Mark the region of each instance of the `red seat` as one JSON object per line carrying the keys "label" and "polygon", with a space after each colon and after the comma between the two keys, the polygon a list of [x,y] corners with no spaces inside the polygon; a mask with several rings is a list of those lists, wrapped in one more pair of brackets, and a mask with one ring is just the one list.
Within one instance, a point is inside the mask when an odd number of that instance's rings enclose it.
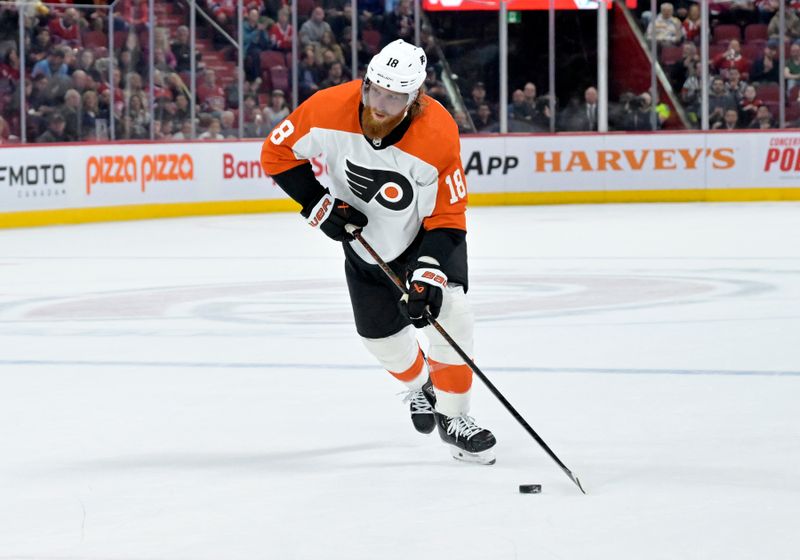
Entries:
{"label": "red seat", "polygon": [[380,31],[372,29],[366,29],[362,31],[362,40],[368,54],[373,55],[379,51],[382,38]]}
{"label": "red seat", "polygon": [[764,49],[763,45],[759,44],[758,42],[754,43],[750,42],[743,45],[741,51],[742,56],[750,61],[760,59],[763,54]]}
{"label": "red seat", "polygon": [[727,40],[729,41],[735,39],[741,41],[741,30],[738,25],[730,24],[720,24],[715,27],[713,31],[713,40],[715,43],[722,40]]}
{"label": "red seat", "polygon": [[682,59],[682,55],[683,49],[679,46],[664,46],[661,51],[660,57],[662,65],[668,66],[674,64]]}
{"label": "red seat", "polygon": [[299,0],[298,5],[298,17],[303,18],[310,16],[311,12],[318,5],[314,0]]}
{"label": "red seat", "polygon": [[800,86],[793,86],[789,91],[785,99],[787,106],[794,103],[798,100],[798,96],[800,95]]}
{"label": "red seat", "polygon": [[715,44],[709,46],[709,62],[713,62],[716,57],[723,53],[727,50],[727,45],[721,45]]}
{"label": "red seat", "polygon": [[289,69],[283,66],[274,66],[269,69],[272,89],[280,89],[286,92],[290,89],[289,76]]}
{"label": "red seat", "polygon": [[[800,117],[800,103],[796,102],[791,103],[787,104],[785,116],[785,120],[787,121],[787,125],[793,121],[797,121]],[[794,122],[795,126],[798,124]]]}
{"label": "red seat", "polygon": [[260,64],[262,70],[266,70],[275,66],[280,66],[287,67],[286,55],[283,52],[267,50],[260,53]]}
{"label": "red seat", "polygon": [[83,42],[85,48],[91,48],[108,47],[108,37],[104,32],[100,31],[89,31],[83,34]]}
{"label": "red seat", "polygon": [[745,41],[760,40],[768,40],[768,24],[762,24],[754,23],[746,26],[744,30],[744,37]]}
{"label": "red seat", "polygon": [[780,90],[778,83],[764,83],[757,87],[757,97],[767,104],[773,103],[777,104],[779,100]]}

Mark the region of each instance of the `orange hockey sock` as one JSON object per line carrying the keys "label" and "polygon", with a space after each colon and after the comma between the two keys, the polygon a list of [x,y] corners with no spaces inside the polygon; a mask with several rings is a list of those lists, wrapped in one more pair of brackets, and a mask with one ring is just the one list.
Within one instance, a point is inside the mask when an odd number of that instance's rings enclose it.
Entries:
{"label": "orange hockey sock", "polygon": [[432,383],[435,388],[450,393],[466,393],[471,388],[472,380],[472,370],[465,364],[456,365],[441,363],[428,358],[428,362]]}
{"label": "orange hockey sock", "polygon": [[421,349],[419,349],[415,360],[411,366],[404,371],[398,372],[389,371],[389,373],[402,382],[407,383],[412,381],[418,377],[422,371],[424,366],[424,358]]}

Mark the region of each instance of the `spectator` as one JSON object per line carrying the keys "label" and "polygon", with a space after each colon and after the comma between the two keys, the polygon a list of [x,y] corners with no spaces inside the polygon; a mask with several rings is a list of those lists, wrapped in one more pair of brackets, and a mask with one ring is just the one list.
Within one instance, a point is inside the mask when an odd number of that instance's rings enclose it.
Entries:
{"label": "spectator", "polygon": [[658,119],[653,117],[652,103],[650,94],[646,92],[638,96],[632,97],[628,103],[628,109],[623,121],[622,126],[624,130],[633,131],[651,131],[655,129],[654,123]]}
{"label": "spectator", "polygon": [[259,13],[257,9],[251,9],[248,13],[247,18],[243,24],[246,79],[252,81],[261,74],[261,64],[260,57],[262,51],[269,49],[272,45],[266,30],[267,28],[266,23],[261,21]]}
{"label": "spectator", "polygon": [[[319,45],[315,50],[315,54],[317,58],[317,63],[328,64],[328,67],[334,60],[339,62],[345,67],[345,60],[344,53],[340,45],[336,41],[332,32],[324,32]],[[329,64],[324,60],[325,54],[328,50],[333,55],[333,59]]]}
{"label": "spectator", "polygon": [[183,121],[180,127],[180,130],[172,135],[172,139],[181,140],[192,139],[192,124],[190,120],[185,120],[187,121]]}
{"label": "spectator", "polygon": [[680,44],[683,40],[683,28],[679,19],[674,16],[674,8],[673,4],[669,2],[664,2],[660,8],[660,12],[648,26],[647,31],[647,38],[651,40],[654,32],[657,43],[662,46],[672,46]]}
{"label": "spectator", "polygon": [[735,68],[731,68],[728,73],[728,80],[726,83],[726,88],[733,97],[737,104],[742,97],[747,84],[746,82],[741,79],[739,71]]}
{"label": "spectator", "polygon": [[41,127],[41,123],[54,111],[55,97],[49,86],[49,79],[45,76],[41,74],[32,79],[29,94],[26,89],[27,97],[28,117],[32,124],[38,131]]}
{"label": "spectator", "polygon": [[525,98],[525,102],[529,105],[534,113],[534,115],[536,111],[537,97],[537,90],[535,84],[531,82],[526,82],[523,87],[523,93]]}
{"label": "spectator", "polygon": [[758,19],[760,23],[769,23],[774,15],[774,14],[778,12],[780,0],[755,0],[756,7],[759,15]]}
{"label": "spectator", "polygon": [[243,118],[245,124],[254,122],[255,118],[255,115],[259,112],[257,104],[257,98],[255,94],[251,93],[248,93],[243,96],[244,109],[244,113]]}
{"label": "spectator", "polygon": [[82,126],[83,122],[81,102],[81,95],[76,89],[69,89],[64,96],[64,101],[61,112],[65,120],[65,126],[64,133],[68,141],[76,141],[82,139]]}
{"label": "spectator", "polygon": [[323,89],[342,84],[348,81],[344,75],[342,64],[339,62],[335,62],[330,66],[327,77],[320,85],[320,89]]}
{"label": "spectator", "polygon": [[414,29],[413,8],[411,0],[398,0],[394,7],[393,11],[384,17],[383,34],[382,40],[384,45],[392,41],[399,38],[413,43],[414,33]]}
{"label": "spectator", "polygon": [[473,132],[473,128],[470,126],[467,115],[464,111],[456,110],[453,114],[454,119],[458,127],[459,134],[468,134]]}
{"label": "spectator", "polygon": [[536,98],[534,109],[533,127],[535,132],[547,132],[551,131],[551,120],[550,97],[547,95]]}
{"label": "spectator", "polygon": [[213,106],[224,109],[225,105],[225,93],[223,87],[218,84],[216,80],[216,71],[207,67],[203,74],[204,81],[197,89],[197,96],[204,111],[211,111]]}
{"label": "spectator", "polygon": [[34,65],[47,57],[54,47],[50,33],[47,28],[38,28],[38,31],[36,32],[35,39],[31,45],[29,57],[27,60],[27,65]]}
{"label": "spectator", "polygon": [[226,138],[238,138],[238,130],[235,124],[235,115],[233,111],[227,110],[222,112],[220,119],[221,127],[220,133]]}
{"label": "spectator", "polygon": [[78,69],[82,70],[96,82],[102,81],[108,76],[107,71],[105,77],[100,75],[100,73],[96,66],[95,57],[94,53],[91,49],[87,48],[80,52],[78,59]]}
{"label": "spectator", "polygon": [[283,91],[279,89],[274,89],[271,95],[270,104],[264,108],[263,115],[265,120],[265,124],[270,131],[289,115],[289,109],[285,101],[285,96]]}
{"label": "spectator", "polygon": [[687,15],[682,24],[684,37],[685,37],[686,41],[693,43],[699,42],[702,25],[701,18],[701,12],[699,4],[694,3],[689,6]]}
{"label": "spectator", "polygon": [[323,8],[318,6],[313,9],[311,16],[301,27],[299,33],[301,44],[304,47],[311,45],[315,46],[320,43],[323,33],[327,31],[332,32],[330,25],[324,20],[325,14]]}
{"label": "spectator", "polygon": [[512,92],[512,97],[511,102],[508,107],[508,115],[509,119],[529,124],[532,123],[534,114],[533,108],[526,103],[525,96],[522,89],[517,89]]}
{"label": "spectator", "polygon": [[44,59],[34,65],[31,75],[33,79],[40,74],[48,78],[56,75],[63,76],[68,76],[68,68],[64,61],[64,51],[59,47],[53,47],[45,60]]}
{"label": "spectator", "polygon": [[749,125],[749,129],[773,129],[777,128],[777,123],[773,118],[770,109],[767,105],[761,105],[757,110],[756,117]]}
{"label": "spectator", "polygon": [[130,96],[127,115],[125,120],[128,134],[125,138],[141,139],[145,139],[149,138],[149,130],[150,118],[145,106],[145,97],[144,93],[135,93]]}
{"label": "spectator", "polygon": [[115,19],[114,24],[115,30],[137,33],[147,30],[149,21],[148,4],[148,0],[122,0],[115,6],[114,17]]}
{"label": "spectator", "polygon": [[738,104],[739,114],[739,120],[743,123],[751,123],[756,117],[758,108],[763,105],[763,101],[757,98],[757,89],[752,85],[748,85],[745,89],[742,97]]}
{"label": "spectator", "polygon": [[319,90],[318,79],[318,70],[315,59],[313,46],[304,50],[301,59],[298,70],[299,76],[299,88],[301,100],[305,99],[314,93]]}
{"label": "spectator", "polygon": [[133,95],[144,94],[143,83],[141,75],[135,72],[130,72],[125,75],[125,92],[127,96]]}
{"label": "spectator", "polygon": [[272,49],[287,52],[291,51],[292,47],[292,41],[293,29],[290,23],[290,12],[288,7],[283,7],[277,11],[277,21],[269,28],[269,38]]}
{"label": "spectator", "polygon": [[754,9],[753,0],[711,0],[709,3],[709,11],[711,15],[717,18],[720,23],[739,24],[751,23],[757,21],[757,14]]}
{"label": "spectator", "polygon": [[738,40],[734,39],[730,41],[728,49],[715,58],[712,65],[715,70],[722,74],[723,78],[727,78],[728,70],[735,67],[745,79],[747,79],[750,67],[750,63],[741,54],[741,47]]}
{"label": "spectator", "polygon": [[50,34],[61,43],[73,47],[79,47],[81,44],[81,39],[80,18],[77,10],[72,7],[65,9],[61,17],[56,17],[50,20],[49,26]]}
{"label": "spectator", "polygon": [[780,23],[779,14],[776,13],[772,18],[768,26],[768,34],[771,39],[776,39],[780,41],[784,38],[788,38],[790,40],[795,40],[800,38],[800,17],[795,9],[787,7],[785,11],[785,34],[782,39],[780,31]]}
{"label": "spectator", "polygon": [[680,97],[690,119],[695,125],[699,125],[701,82],[702,64],[698,61],[694,66],[689,68],[689,72],[687,78],[683,84],[680,91]]}
{"label": "spectator", "polygon": [[179,26],[176,31],[176,36],[175,40],[171,45],[171,50],[176,59],[176,65],[175,70],[178,72],[189,72],[191,68],[191,59],[189,29],[185,26]]}
{"label": "spectator", "polygon": [[736,103],[732,95],[726,89],[724,80],[718,76],[712,79],[711,91],[709,93],[708,105],[709,115],[709,123],[713,125],[714,122],[722,119],[726,110],[732,108],[736,108]]}
{"label": "spectator", "polygon": [[493,118],[491,109],[488,103],[483,102],[478,105],[477,119],[473,119],[477,132],[481,132],[490,133],[499,131],[497,121]]}
{"label": "spectator", "polygon": [[471,92],[471,97],[465,100],[465,106],[468,110],[473,121],[477,125],[477,112],[480,105],[487,102],[486,99],[486,91],[485,84],[479,81],[473,84]]}
{"label": "spectator", "polygon": [[739,113],[734,109],[727,109],[724,114],[723,119],[714,123],[714,125],[710,128],[718,130],[736,130],[740,128],[738,121],[739,119]]}
{"label": "spectator", "polygon": [[19,139],[17,137],[11,134],[11,128],[8,122],[0,115],[0,144],[16,143]]}
{"label": "spectator", "polygon": [[64,117],[59,112],[54,112],[48,119],[48,129],[36,139],[36,142],[41,143],[47,143],[64,142],[68,140],[64,133],[65,123]]}
{"label": "spectator", "polygon": [[690,71],[700,60],[700,58],[697,47],[694,43],[687,41],[682,45],[682,58],[670,67],[670,78],[674,88],[679,89],[685,82],[689,75]]}
{"label": "spectator", "polygon": [[597,131],[598,127],[597,113],[598,93],[597,89],[591,85],[584,91],[584,102],[581,108],[581,113],[585,118],[585,127],[583,127],[579,130]]}
{"label": "spectator", "polygon": [[796,85],[800,84],[800,41],[796,41],[791,45],[790,50],[789,57],[786,61],[786,64],[784,70],[784,75],[786,79],[786,84],[787,90],[791,90]]}
{"label": "spectator", "polygon": [[162,50],[165,65],[172,71],[176,70],[177,60],[171,49],[171,46],[169,40],[168,32],[165,28],[157,27],[154,32],[155,33],[154,40],[154,54]]}
{"label": "spectator", "polygon": [[750,81],[755,82],[779,82],[779,67],[778,54],[777,50],[780,44],[779,40],[775,39],[770,39],[765,46],[762,57],[754,61],[751,70],[750,77]]}
{"label": "spectator", "polygon": [[224,140],[225,138],[221,133],[221,123],[219,118],[213,118],[207,130],[201,134],[198,138],[202,140]]}
{"label": "spectator", "polygon": [[237,10],[237,0],[209,0],[208,5],[211,12],[217,22],[224,29],[228,28],[231,21],[235,21]]}
{"label": "spectator", "polygon": [[431,97],[446,106],[448,102],[447,94],[443,83],[437,78],[436,69],[432,66],[428,66],[426,70],[426,78],[424,84],[426,93]]}
{"label": "spectator", "polygon": [[175,96],[175,104],[176,108],[173,116],[173,120],[179,123],[181,123],[189,119],[191,110],[189,100],[186,94],[180,93]]}
{"label": "spectator", "polygon": [[118,65],[123,72],[126,73],[133,71],[143,75],[147,75],[147,67],[148,61],[144,54],[139,41],[139,35],[135,33],[128,33],[125,43],[119,55],[119,60]]}
{"label": "spectator", "polygon": [[15,84],[19,81],[20,75],[20,61],[16,47],[10,47],[3,58],[3,62],[0,65],[0,80],[7,80]]}
{"label": "spectator", "polygon": [[83,93],[82,102],[83,102],[81,127],[82,131],[81,140],[93,139],[97,137],[97,122],[100,120],[107,120],[108,115],[100,111],[98,96],[95,90],[89,90]]}

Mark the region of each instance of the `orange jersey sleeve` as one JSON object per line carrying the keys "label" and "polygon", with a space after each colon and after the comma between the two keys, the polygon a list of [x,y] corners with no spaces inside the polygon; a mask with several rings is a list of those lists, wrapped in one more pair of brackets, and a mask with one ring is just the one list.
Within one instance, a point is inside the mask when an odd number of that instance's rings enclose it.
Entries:
{"label": "orange jersey sleeve", "polygon": [[361,133],[357,110],[360,97],[360,81],[356,81],[319,91],[303,103],[285,119],[277,125],[264,141],[261,152],[261,164],[267,175],[276,175],[305,163],[309,158],[319,155],[321,150],[314,136],[315,129],[330,129]]}
{"label": "orange jersey sleeve", "polygon": [[425,95],[422,101],[426,105],[419,117],[420,121],[412,134],[407,133],[397,145],[400,149],[433,165],[438,170],[438,179],[436,201],[433,210],[429,216],[423,218],[423,226],[426,230],[449,228],[466,231],[466,209],[468,198],[465,176],[461,162],[460,145],[457,125],[449,113],[438,102]]}

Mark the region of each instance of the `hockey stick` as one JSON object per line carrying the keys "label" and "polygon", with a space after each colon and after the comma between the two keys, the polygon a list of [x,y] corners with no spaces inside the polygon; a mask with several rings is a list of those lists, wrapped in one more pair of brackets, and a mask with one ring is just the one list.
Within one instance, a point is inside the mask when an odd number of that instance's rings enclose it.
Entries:
{"label": "hockey stick", "polygon": [[[545,442],[493,384],[464,351],[430,313],[427,309],[424,315],[426,319],[459,355],[464,361],[481,380],[506,409],[582,492],[586,494],[579,480],[555,454]],[[408,292],[402,281],[363,237],[358,229],[348,224],[346,229],[365,249],[376,262],[387,276],[405,296]]]}

